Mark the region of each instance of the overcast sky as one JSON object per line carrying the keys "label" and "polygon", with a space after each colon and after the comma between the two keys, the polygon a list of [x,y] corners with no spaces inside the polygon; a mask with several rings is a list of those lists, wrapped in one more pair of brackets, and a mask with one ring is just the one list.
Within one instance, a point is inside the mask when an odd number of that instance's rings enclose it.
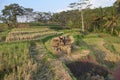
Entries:
{"label": "overcast sky", "polygon": [[[58,12],[69,9],[67,6],[71,3],[79,1],[77,0],[0,0],[0,11],[5,7],[3,6],[8,5],[12,3],[16,3],[26,8],[33,8],[35,12],[36,11],[45,12],[50,12],[48,11],[53,12]],[[90,0],[93,5],[92,7],[100,7],[101,6],[102,7],[114,5],[112,4],[117,0]]]}

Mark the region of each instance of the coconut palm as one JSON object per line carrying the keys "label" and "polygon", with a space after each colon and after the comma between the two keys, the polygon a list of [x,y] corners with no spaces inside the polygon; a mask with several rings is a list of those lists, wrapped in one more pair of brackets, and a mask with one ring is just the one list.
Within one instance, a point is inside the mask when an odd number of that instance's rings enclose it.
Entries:
{"label": "coconut palm", "polygon": [[106,18],[106,21],[104,25],[103,26],[104,28],[109,29],[110,29],[110,33],[113,34],[114,31],[117,26],[117,17],[116,16],[113,16]]}

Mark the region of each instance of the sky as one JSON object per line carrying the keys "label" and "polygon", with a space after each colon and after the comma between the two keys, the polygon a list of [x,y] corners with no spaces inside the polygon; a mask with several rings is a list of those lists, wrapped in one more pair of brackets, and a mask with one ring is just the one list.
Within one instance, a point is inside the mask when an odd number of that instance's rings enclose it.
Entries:
{"label": "sky", "polygon": [[[78,2],[78,0],[0,0],[0,11],[5,7],[3,6],[8,5],[14,3],[20,4],[19,5],[24,7],[27,8],[32,8],[35,10],[33,11],[46,12],[59,12],[71,9],[67,7],[69,6],[69,4],[74,2]],[[117,0],[90,0],[92,5],[92,8],[96,7],[100,7],[101,6],[102,7],[114,5],[112,4]]]}

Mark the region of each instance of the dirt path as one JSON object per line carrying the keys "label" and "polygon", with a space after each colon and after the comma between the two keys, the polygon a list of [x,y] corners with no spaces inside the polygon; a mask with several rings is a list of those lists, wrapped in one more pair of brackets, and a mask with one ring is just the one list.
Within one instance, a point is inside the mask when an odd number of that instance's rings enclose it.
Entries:
{"label": "dirt path", "polygon": [[[33,46],[32,44],[30,48],[30,53],[34,60],[36,60],[37,64],[38,62],[37,69],[37,74],[35,74],[34,79],[35,80],[47,80],[46,74],[48,73],[47,68],[47,67],[45,64],[43,67],[43,63],[42,60],[46,54],[46,51],[42,44],[38,44],[38,42],[36,45],[36,42]],[[42,53],[39,53],[40,52]]]}
{"label": "dirt path", "polygon": [[73,80],[70,75],[68,71],[67,71],[63,65],[64,64],[60,61],[59,60],[48,57],[48,53],[46,49],[43,44],[37,43],[35,44],[37,45],[31,46],[30,50],[31,52],[31,54],[33,57],[38,63],[38,71],[36,75],[34,80]]}
{"label": "dirt path", "polygon": [[59,60],[65,63],[67,63],[80,60],[81,58],[86,56],[89,55],[89,50],[83,50],[82,53],[78,52],[71,53],[70,55],[65,54],[61,56],[58,57]]}

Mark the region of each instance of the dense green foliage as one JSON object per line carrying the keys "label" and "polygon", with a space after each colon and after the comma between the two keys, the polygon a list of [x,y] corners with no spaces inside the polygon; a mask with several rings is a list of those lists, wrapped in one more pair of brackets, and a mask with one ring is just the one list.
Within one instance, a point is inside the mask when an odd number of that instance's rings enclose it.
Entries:
{"label": "dense green foliage", "polygon": [[16,25],[17,21],[17,15],[23,15],[24,11],[24,8],[20,6],[17,4],[11,4],[7,6],[5,6],[5,7],[2,11],[2,21],[6,23],[9,27],[12,26],[13,27],[17,27],[17,23]]}
{"label": "dense green foliage", "polygon": [[34,10],[30,8],[23,8],[25,7],[18,5],[20,4],[13,3],[15,4],[12,4],[5,6],[3,10],[2,11],[2,15],[0,15],[0,19],[2,22],[7,24],[9,28],[10,26],[10,28],[13,27],[18,27],[18,23],[17,18],[18,16],[27,15],[29,14],[27,13],[30,13]]}
{"label": "dense green foliage", "polygon": [[[92,9],[88,8],[83,10],[84,22],[85,27],[85,31],[103,32],[109,33],[113,35],[118,35],[119,37],[120,33],[120,23],[119,12],[116,7],[117,6],[110,6],[112,7],[98,8]],[[82,21],[81,16],[81,12],[77,10],[72,10],[70,11],[64,11],[59,13],[53,14],[52,19],[52,21],[57,23],[62,26],[69,28],[78,28],[82,29],[82,25],[81,27],[82,24],[81,19]]]}

